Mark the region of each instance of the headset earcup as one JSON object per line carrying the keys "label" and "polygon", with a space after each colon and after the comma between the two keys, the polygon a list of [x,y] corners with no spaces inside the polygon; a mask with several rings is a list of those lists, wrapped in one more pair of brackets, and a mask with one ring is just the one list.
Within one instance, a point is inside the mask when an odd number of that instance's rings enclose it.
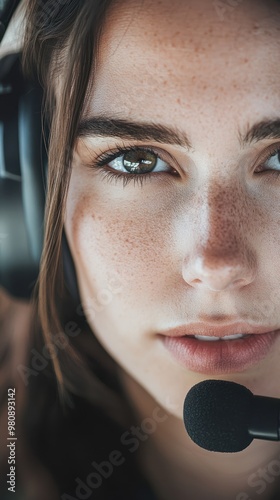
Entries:
{"label": "headset earcup", "polygon": [[19,134],[19,147],[22,182],[22,194],[23,206],[31,255],[34,260],[39,266],[42,251],[44,226],[43,228],[45,204],[45,171],[42,160],[43,144],[41,114],[41,106],[43,94],[41,89],[26,85],[24,94],[20,97],[19,102],[18,128]]}
{"label": "headset earcup", "polygon": [[1,81],[0,86],[0,237],[0,285],[6,289],[13,297],[26,299],[30,299],[38,274],[42,248],[44,205],[45,205],[44,176],[42,162],[47,162],[45,149],[40,150],[41,140],[41,110],[42,88],[24,80],[21,69],[21,53],[6,56],[0,62]]}
{"label": "headset earcup", "polygon": [[[10,294],[18,298],[29,299],[38,276],[43,243],[45,200],[45,194],[47,181],[47,151],[49,136],[48,124],[44,123],[45,144],[42,134],[42,107],[43,91],[39,84],[27,82],[23,79],[21,71],[21,53],[7,56],[0,61],[1,81],[3,92],[7,89],[8,95],[0,95],[1,106],[0,111],[0,285],[7,289]],[[63,266],[66,286],[76,306],[81,305],[74,263],[72,257],[64,230],[62,237],[62,248]]]}

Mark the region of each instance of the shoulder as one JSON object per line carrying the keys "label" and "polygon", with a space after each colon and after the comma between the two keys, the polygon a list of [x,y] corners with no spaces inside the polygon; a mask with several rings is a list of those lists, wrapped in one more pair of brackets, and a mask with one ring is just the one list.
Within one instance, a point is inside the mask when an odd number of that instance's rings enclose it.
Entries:
{"label": "shoulder", "polygon": [[1,340],[1,344],[5,344],[9,343],[16,346],[24,345],[30,334],[33,310],[31,302],[24,300],[22,300],[12,297],[4,288],[0,287],[0,318]]}

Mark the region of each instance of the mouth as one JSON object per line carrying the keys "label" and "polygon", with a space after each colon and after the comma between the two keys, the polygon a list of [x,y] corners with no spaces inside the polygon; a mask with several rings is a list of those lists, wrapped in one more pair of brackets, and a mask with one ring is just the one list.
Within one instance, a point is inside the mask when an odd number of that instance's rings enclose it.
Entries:
{"label": "mouth", "polygon": [[164,347],[179,364],[192,371],[210,375],[215,375],[231,373],[242,372],[254,366],[266,358],[268,354],[272,351],[272,347],[279,337],[280,329],[273,329],[273,327],[254,326],[246,324],[230,325],[215,328],[207,328],[205,325],[198,327],[196,323],[196,330],[191,326],[181,326],[165,332],[156,334]]}
{"label": "mouth", "polygon": [[173,337],[190,336],[195,336],[216,337],[223,338],[226,336],[228,337],[232,335],[242,334],[243,335],[262,334],[271,332],[280,329],[280,326],[270,326],[256,325],[245,322],[238,322],[225,325],[216,325],[199,322],[195,323],[191,323],[187,325],[182,325],[178,327],[161,332],[164,335]]}
{"label": "mouth", "polygon": [[231,340],[235,340],[248,337],[251,334],[234,334],[232,335],[226,335],[222,337],[217,336],[213,336],[207,335],[208,336],[202,335],[189,335],[190,338],[194,338],[201,341],[206,341]]}

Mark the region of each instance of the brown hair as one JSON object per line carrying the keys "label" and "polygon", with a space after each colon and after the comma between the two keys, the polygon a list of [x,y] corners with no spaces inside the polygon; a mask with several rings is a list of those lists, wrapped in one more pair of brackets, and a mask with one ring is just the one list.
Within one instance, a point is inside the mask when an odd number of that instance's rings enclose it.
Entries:
{"label": "brown hair", "polygon": [[[64,347],[53,356],[53,363],[61,397],[65,401],[68,391],[85,396],[94,404],[110,413],[114,410],[116,417],[125,419],[123,399],[119,398],[120,388],[110,386],[110,381],[116,380],[117,365],[98,342],[86,321],[82,322],[75,318],[80,327],[78,335],[70,340],[65,331],[65,326],[73,317],[73,304],[66,288],[63,274],[62,245],[63,222],[67,192],[71,173],[71,164],[78,123],[85,105],[91,74],[93,75],[97,64],[99,43],[107,12],[113,0],[50,0],[46,2],[41,0],[30,0],[27,5],[26,22],[22,60],[24,75],[30,79],[38,79],[44,90],[43,110],[50,126],[50,135],[48,149],[48,177],[45,210],[44,231],[44,239],[39,276],[35,286],[33,298],[38,314],[38,322],[33,328],[37,331],[41,329],[45,343],[55,352],[53,339],[55,334],[59,334],[65,340]],[[93,359],[98,366],[102,375],[98,376],[91,366]],[[54,92],[58,85],[60,90],[58,100]],[[104,381],[104,373],[112,375]]]}
{"label": "brown hair", "polygon": [[[44,92],[42,111],[47,124],[42,119],[42,126],[48,151],[48,169],[44,223],[44,238],[39,274],[32,297],[32,329],[29,340],[25,345],[25,355],[29,358],[28,367],[21,365],[28,375],[25,382],[22,418],[17,421],[17,429],[23,432],[18,442],[21,447],[18,475],[27,498],[43,500],[65,498],[82,498],[77,492],[77,484],[85,483],[92,474],[92,460],[99,464],[110,457],[113,449],[122,455],[122,467],[114,467],[112,475],[102,482],[102,488],[92,489],[89,497],[98,500],[114,498],[117,490],[121,498],[133,498],[145,482],[136,456],[121,438],[129,435],[128,429],[136,420],[132,404],[126,396],[118,377],[120,368],[98,341],[86,320],[85,315],[81,316],[81,304],[77,307],[65,283],[62,242],[65,207],[78,125],[87,102],[98,60],[99,42],[109,8],[118,0],[26,0],[24,43],[21,59],[24,76],[40,84]],[[50,354],[47,366],[35,372],[31,353],[46,353],[46,347]],[[18,386],[20,394],[23,384],[21,379]],[[59,346],[54,340],[59,334]]]}

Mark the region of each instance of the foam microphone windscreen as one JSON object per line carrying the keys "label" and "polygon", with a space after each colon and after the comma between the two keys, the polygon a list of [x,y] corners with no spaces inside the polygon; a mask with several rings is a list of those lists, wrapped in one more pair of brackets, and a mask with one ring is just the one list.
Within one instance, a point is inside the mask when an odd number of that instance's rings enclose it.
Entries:
{"label": "foam microphone windscreen", "polygon": [[250,390],[239,384],[231,382],[218,380],[207,380],[199,383],[192,387],[185,398],[183,414],[185,427],[192,440],[201,447],[209,451],[222,452],[237,452],[243,450],[252,442],[253,438],[248,432],[252,406],[253,394]]}

